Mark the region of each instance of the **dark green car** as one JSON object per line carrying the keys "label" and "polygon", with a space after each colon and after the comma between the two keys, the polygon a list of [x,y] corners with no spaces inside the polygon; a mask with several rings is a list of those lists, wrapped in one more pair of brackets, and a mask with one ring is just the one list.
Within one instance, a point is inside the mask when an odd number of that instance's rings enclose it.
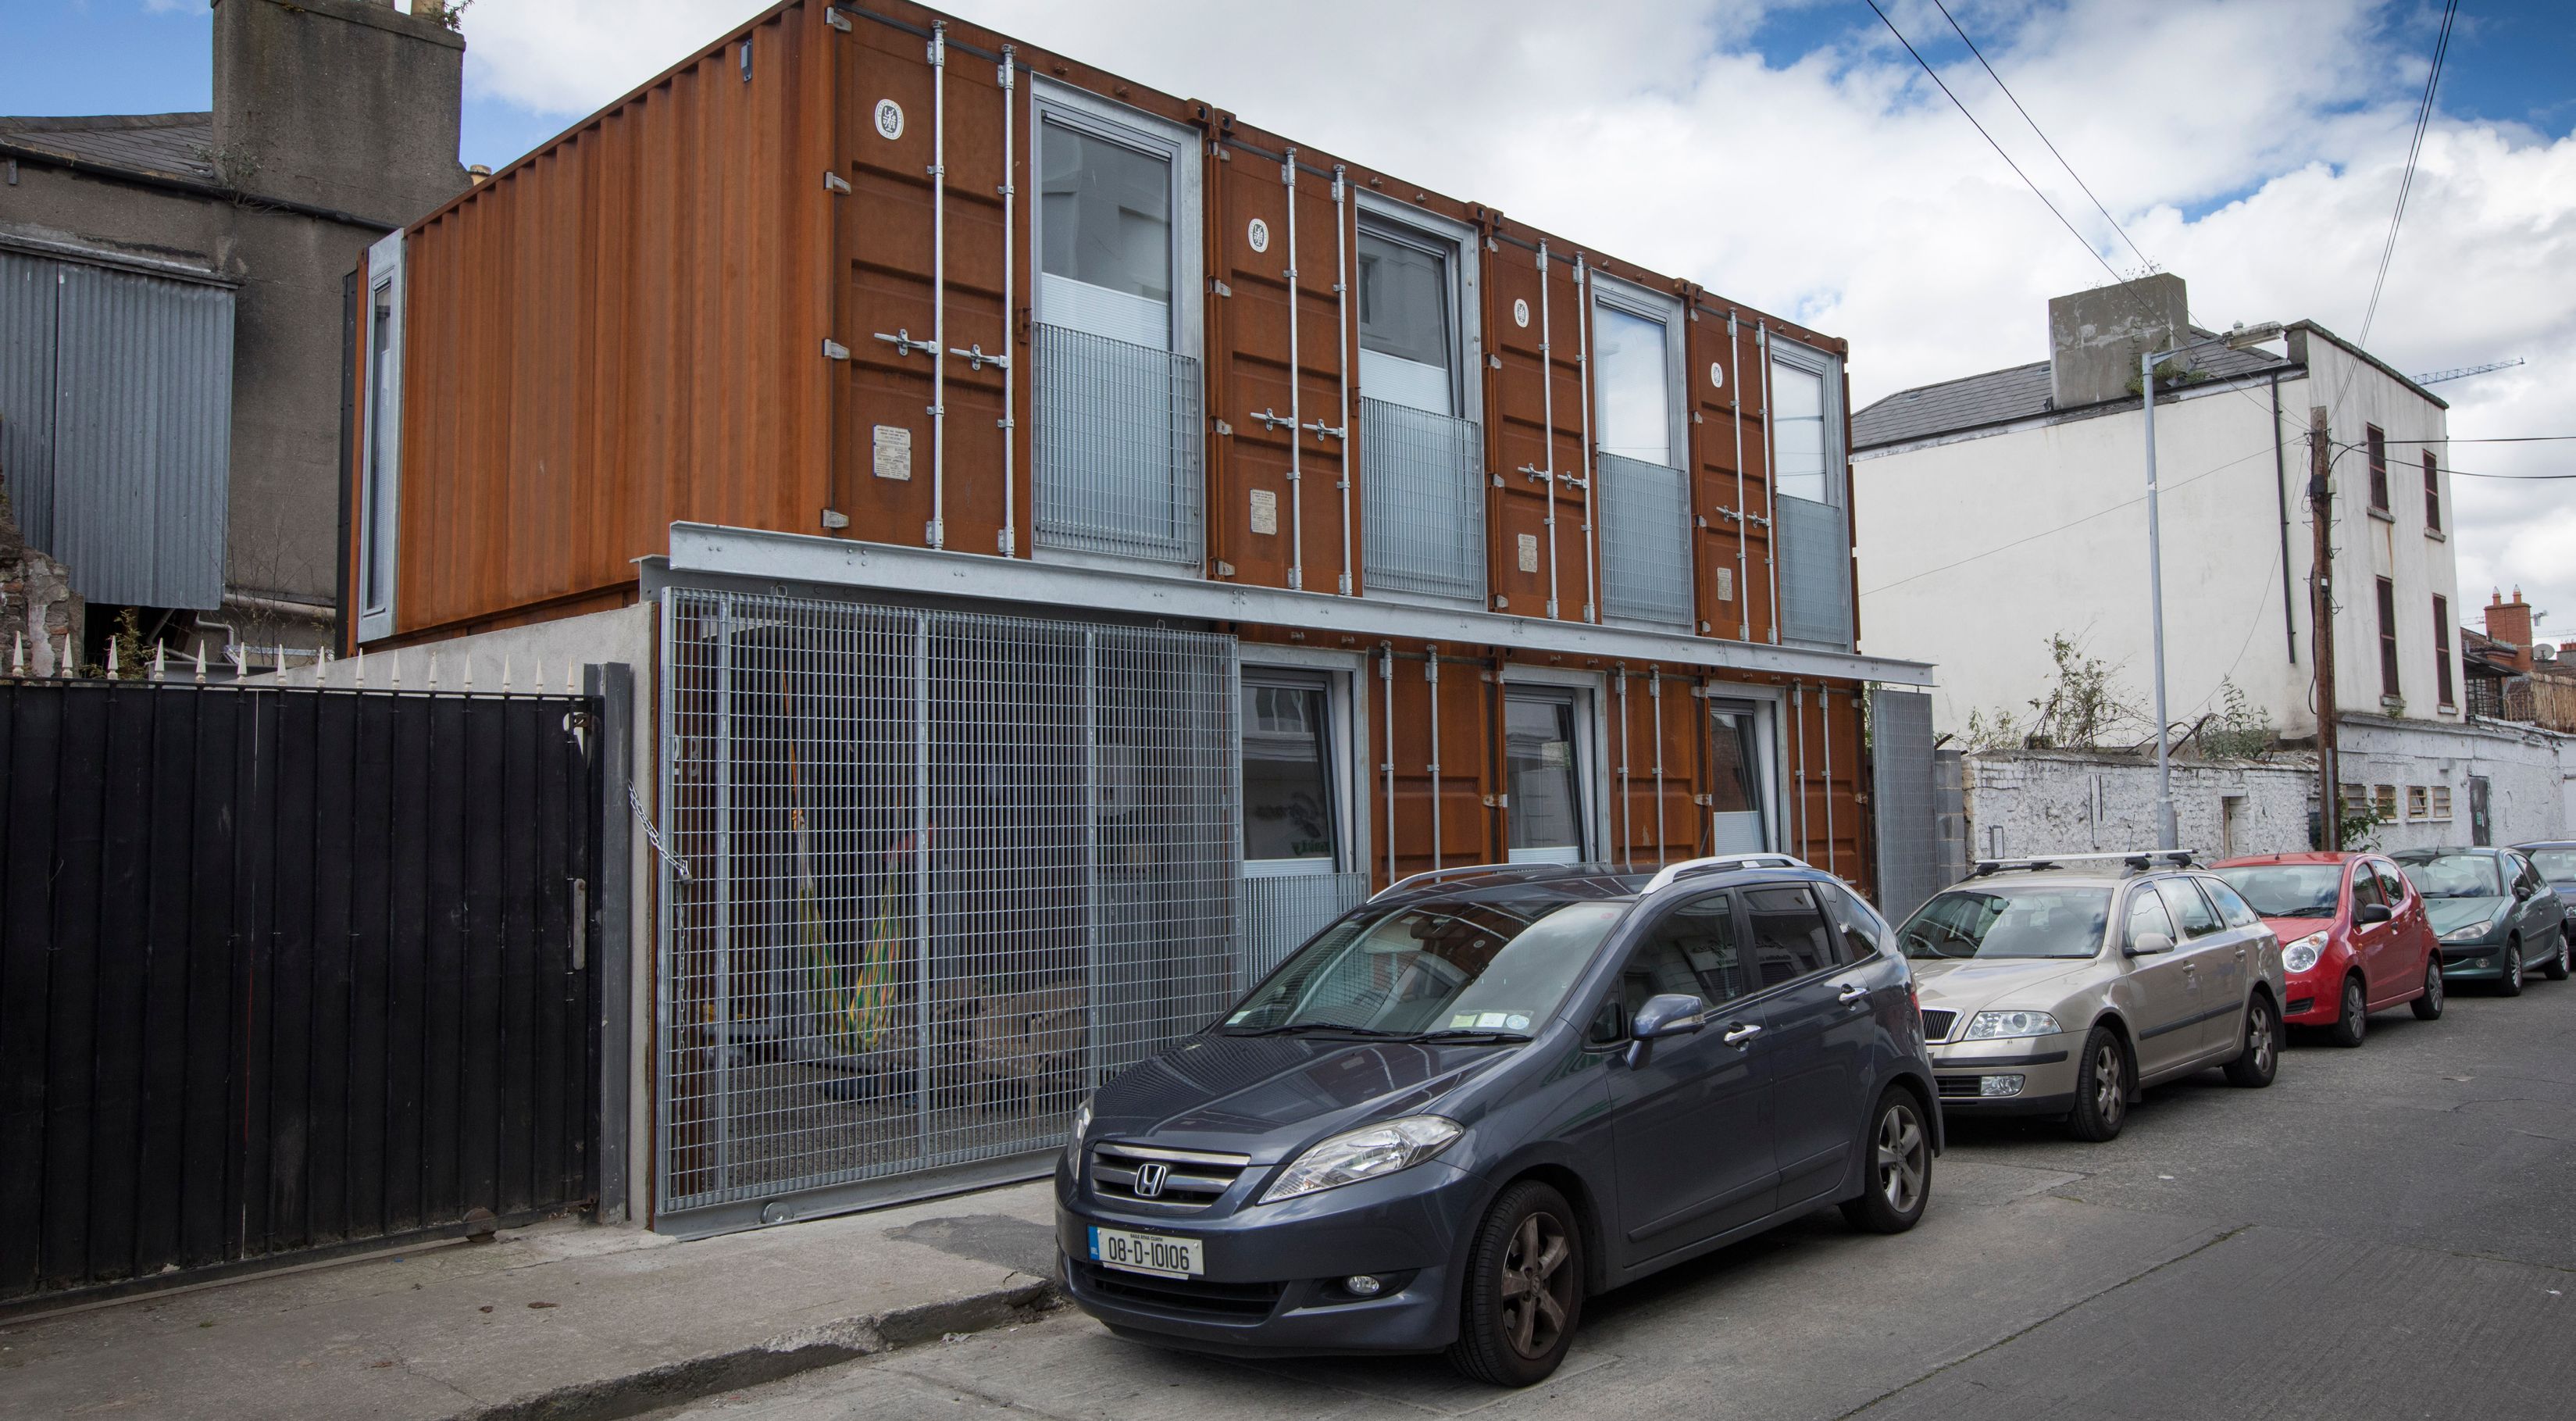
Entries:
{"label": "dark green car", "polygon": [[2565,903],[2528,857],[2512,848],[2444,848],[2404,850],[2391,855],[2425,900],[2431,927],[2439,940],[2445,979],[2491,981],[2507,996],[2521,993],[2527,970],[2535,968],[2554,981],[2570,976],[2570,926]]}

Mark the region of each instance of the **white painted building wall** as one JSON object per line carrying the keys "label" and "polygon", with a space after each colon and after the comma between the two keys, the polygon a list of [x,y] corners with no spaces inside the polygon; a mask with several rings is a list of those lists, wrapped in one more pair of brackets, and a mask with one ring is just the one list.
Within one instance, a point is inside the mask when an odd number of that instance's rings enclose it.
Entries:
{"label": "white painted building wall", "polygon": [[[2487,780],[2491,829],[2489,842],[2500,845],[2570,837],[2569,773],[2576,738],[2527,727],[2483,721],[2467,727],[2427,727],[2411,721],[2356,716],[2345,719],[2340,739],[2343,783],[2392,790],[2398,818],[2370,830],[2369,846],[2383,850],[2471,844],[2471,777]],[[2428,806],[2438,807],[2435,786],[2449,788],[2450,813],[2418,815],[2411,790],[2421,786]]]}

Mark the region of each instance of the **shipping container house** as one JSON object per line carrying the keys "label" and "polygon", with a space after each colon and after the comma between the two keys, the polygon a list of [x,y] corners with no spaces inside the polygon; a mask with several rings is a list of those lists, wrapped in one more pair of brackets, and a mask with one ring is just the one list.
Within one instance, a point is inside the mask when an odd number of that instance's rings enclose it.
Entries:
{"label": "shipping container house", "polygon": [[674,1227],[720,1227],[1020,1157],[1053,1139],[1073,1093],[1205,1017],[1306,933],[1396,877],[1469,865],[1546,859],[1643,865],[1737,849],[1793,852],[1876,891],[1869,691],[1928,684],[1929,667],[1855,654],[1844,343],[1506,217],[924,8],[782,3],[375,248],[360,275],[347,650],[376,656],[626,607],[651,620],[653,907],[653,1199]]}

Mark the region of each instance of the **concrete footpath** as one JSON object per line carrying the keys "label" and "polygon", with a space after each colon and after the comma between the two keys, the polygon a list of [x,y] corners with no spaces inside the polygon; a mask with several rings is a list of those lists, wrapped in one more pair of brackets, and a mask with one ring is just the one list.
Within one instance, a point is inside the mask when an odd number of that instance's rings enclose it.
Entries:
{"label": "concrete footpath", "polygon": [[622,1416],[924,1341],[1034,1320],[1054,1306],[1050,1186],[1040,1181],[904,1207],[691,1242],[567,1221],[404,1254],[125,1300],[47,1317],[0,1323],[0,1417],[544,1418],[555,1421]]}

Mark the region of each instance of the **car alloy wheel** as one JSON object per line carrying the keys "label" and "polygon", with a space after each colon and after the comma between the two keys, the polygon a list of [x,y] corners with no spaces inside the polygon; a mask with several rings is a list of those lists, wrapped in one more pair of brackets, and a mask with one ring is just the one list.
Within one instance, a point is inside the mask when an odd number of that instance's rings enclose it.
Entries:
{"label": "car alloy wheel", "polygon": [[2544,965],[2543,972],[2550,981],[2566,981],[2570,975],[2570,948],[2566,930],[2562,929],[2559,943],[2553,955]]}
{"label": "car alloy wheel", "polygon": [[2280,1030],[2276,1009],[2268,996],[2258,994],[2249,999],[2242,1039],[2244,1044],[2238,1056],[2225,1064],[2225,1075],[2232,1085],[2249,1088],[2261,1088],[2270,1085],[2275,1078]]}
{"label": "car alloy wheel", "polygon": [[2501,994],[2509,997],[2522,995],[2525,983],[2525,973],[2521,941],[2517,938],[2508,941],[2504,948],[2498,984]]}
{"label": "car alloy wheel", "polygon": [[2124,1058],[2115,1041],[2105,1039],[2096,1043],[2093,1056],[2095,1107],[2102,1119],[2116,1124],[2125,1110],[2126,1100],[2122,1072]]}
{"label": "car alloy wheel", "polygon": [[1875,1164],[1879,1189],[1888,1206],[1898,1214],[1912,1213],[1924,1195],[1928,1158],[1928,1139],[1910,1110],[1896,1107],[1883,1113],[1877,1133]]}
{"label": "car alloy wheel", "polygon": [[2367,1031],[2367,1001],[2361,977],[2349,974],[2344,980],[2341,992],[2338,1018],[2330,1030],[2330,1039],[2339,1047],[2356,1047],[2362,1044]]}
{"label": "car alloy wheel", "polygon": [[1555,1346],[1569,1319],[1568,1293],[1574,1281],[1565,1266],[1572,1254],[1563,1221],[1548,1212],[1533,1212],[1523,1219],[1506,1251],[1501,1282],[1501,1319],[1505,1336],[1519,1356],[1534,1360],[1545,1357]]}

